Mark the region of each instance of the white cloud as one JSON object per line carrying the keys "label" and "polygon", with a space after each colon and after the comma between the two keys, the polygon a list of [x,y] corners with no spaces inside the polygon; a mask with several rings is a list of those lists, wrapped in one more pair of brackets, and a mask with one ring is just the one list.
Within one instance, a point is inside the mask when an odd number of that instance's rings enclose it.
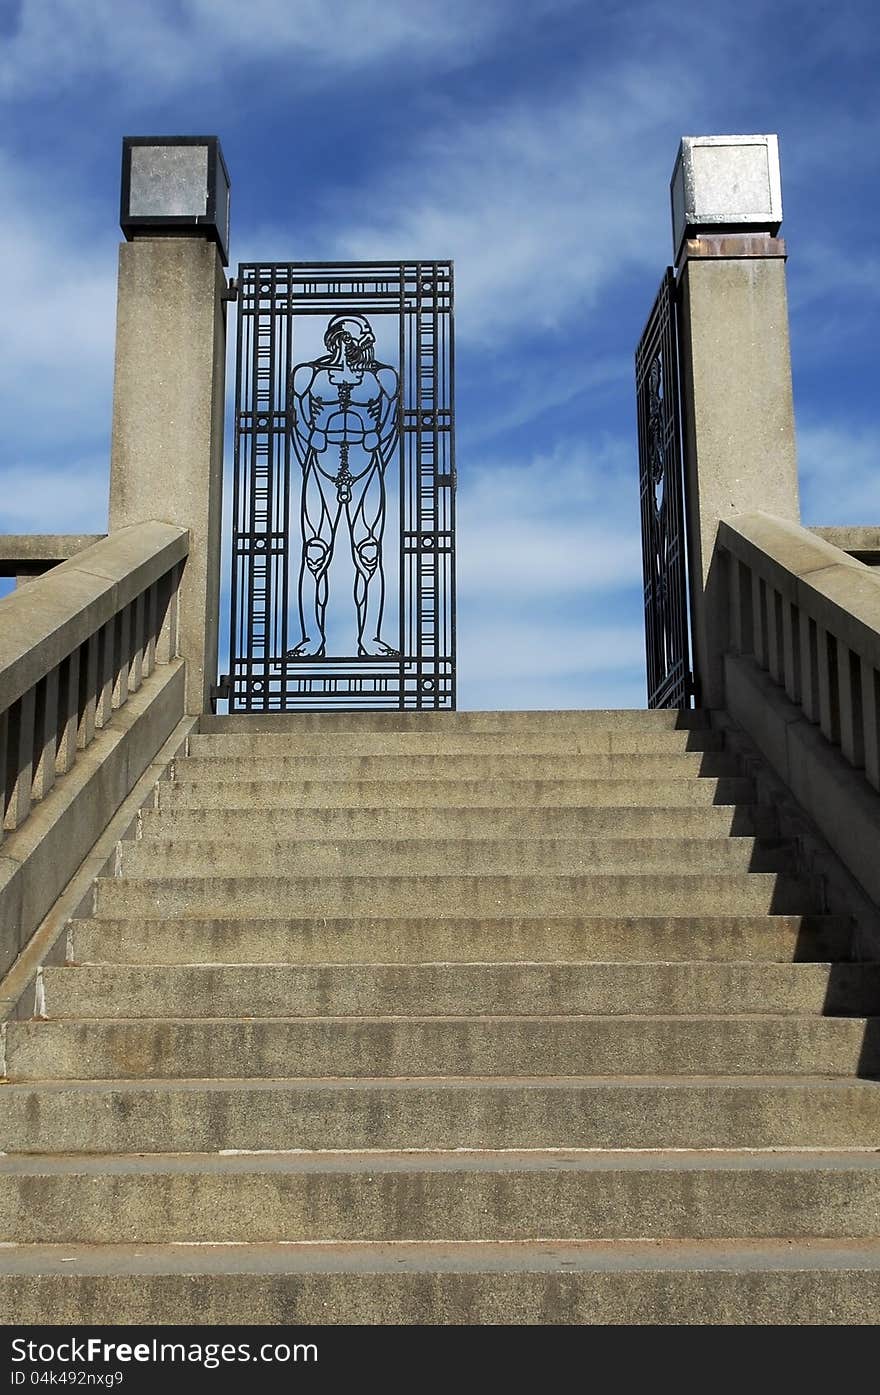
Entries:
{"label": "white cloud", "polygon": [[798,445],[803,517],[808,525],[880,525],[880,428],[873,426],[857,428],[833,424],[826,426],[815,425],[798,428]]}
{"label": "white cloud", "polygon": [[[457,334],[493,352],[501,359],[512,352],[512,334],[564,331],[570,342],[572,361],[586,374],[591,353],[602,352],[594,312],[598,300],[635,269],[646,274],[646,304],[669,254],[665,191],[672,157],[667,132],[687,94],[691,79],[622,59],[595,76],[552,94],[543,91],[464,115],[452,106],[440,110],[431,130],[402,136],[398,156],[383,178],[355,195],[347,182],[322,190],[324,201],[310,227],[301,231],[297,255],[360,259],[413,257],[452,258],[456,265]],[[243,215],[235,236],[235,254],[241,261],[290,257],[290,230],[266,220],[249,223]],[[642,327],[633,323],[633,343]]]}
{"label": "white cloud", "polygon": [[520,604],[589,592],[604,593],[641,584],[641,561],[635,453],[623,440],[605,440],[591,445],[581,440],[562,440],[525,462],[487,462],[461,477],[458,512],[459,527],[458,574],[462,604]]}
{"label": "white cloud", "polygon": [[[152,98],[184,88],[188,91],[212,86],[250,60],[296,64],[296,83],[302,89],[333,75],[391,60],[442,68],[473,59],[512,18],[505,0],[443,0],[316,0],[251,0],[245,7],[237,0],[72,0],[21,0],[18,21],[10,35],[0,41],[0,98],[50,91],[54,93],[85,78],[103,78],[131,102],[142,101],[147,86]],[[574,0],[531,0],[531,17],[567,8]]]}
{"label": "white cloud", "polygon": [[107,531],[109,483],[108,463],[106,458],[75,460],[61,469],[36,466],[30,461],[15,461],[0,470],[0,533],[80,533],[103,532]]}
{"label": "white cloud", "polygon": [[29,174],[0,151],[0,183],[5,195],[0,231],[0,260],[5,269],[3,307],[7,329],[0,337],[0,401],[6,441],[29,442],[38,449],[44,440],[70,441],[75,451],[83,437],[109,436],[115,321],[116,256],[113,236],[97,237],[76,207],[67,207],[63,221],[54,222],[46,212],[52,201],[47,179]]}

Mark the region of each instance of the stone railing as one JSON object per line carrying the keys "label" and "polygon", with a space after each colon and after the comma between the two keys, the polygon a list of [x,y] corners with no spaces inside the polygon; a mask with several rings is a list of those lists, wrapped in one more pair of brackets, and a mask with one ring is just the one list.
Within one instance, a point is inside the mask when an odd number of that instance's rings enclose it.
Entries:
{"label": "stone railing", "polygon": [[[798,524],[758,513],[721,520],[714,563],[727,591],[729,626],[715,641],[724,652],[724,707],[731,718],[750,738],[876,909],[880,904],[880,573]],[[880,923],[876,924],[871,945],[862,951],[876,957],[880,950]]]}
{"label": "stone railing", "polygon": [[0,601],[0,779],[3,846],[0,850],[0,973],[4,972],[183,713],[184,664],[178,657],[178,591],[189,544],[187,531],[175,525],[153,522],[117,530]]}
{"label": "stone railing", "polygon": [[796,524],[757,514],[720,522],[718,547],[729,556],[730,646],[735,653],[754,656],[755,661],[820,730],[852,767],[863,771],[871,786],[880,791],[880,576],[827,541]]}

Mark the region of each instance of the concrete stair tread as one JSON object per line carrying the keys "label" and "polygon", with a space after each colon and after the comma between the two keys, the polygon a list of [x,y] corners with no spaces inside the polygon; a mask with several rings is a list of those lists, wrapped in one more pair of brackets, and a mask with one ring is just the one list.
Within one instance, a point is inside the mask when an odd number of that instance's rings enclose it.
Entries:
{"label": "concrete stair tread", "polygon": [[640,1024],[663,1023],[679,1024],[698,1023],[791,1023],[802,1019],[806,1022],[828,1024],[868,1024],[880,1021],[880,1015],[819,1015],[783,1013],[745,1013],[733,1011],[728,1013],[602,1013],[524,1014],[478,1013],[406,1014],[392,1013],[332,1015],[327,1014],[252,1016],[191,1016],[173,1015],[150,1017],[68,1017],[59,1021],[48,1019],[27,1019],[8,1023],[8,1030],[20,1032],[62,1028],[116,1026],[194,1027],[198,1028],[243,1026],[255,1023],[269,1027],[273,1025],[308,1026],[339,1025],[347,1028],[372,1024],[475,1026],[483,1024],[513,1025],[530,1024]]}
{"label": "concrete stair tread", "polygon": [[725,750],[725,733],[713,729],[687,730],[663,729],[655,731],[596,727],[591,730],[570,730],[518,732],[512,740],[510,733],[465,732],[406,733],[352,732],[285,734],[196,734],[189,738],[187,755],[177,759],[216,757],[230,759],[253,755],[302,756],[436,755],[509,754],[514,744],[518,755],[669,754]]}
{"label": "concrete stair tread", "polygon": [[392,808],[424,807],[427,802],[438,808],[459,809],[470,804],[538,807],[594,804],[606,807],[689,807],[750,804],[755,802],[755,781],[742,775],[652,779],[644,777],[541,779],[530,778],[450,779],[447,771],[445,778],[350,779],[302,778],[270,779],[196,780],[178,770],[177,779],[161,782],[157,788],[158,808],[223,809],[260,809],[361,808],[378,802]]}
{"label": "concrete stair tread", "polygon": [[430,782],[434,777],[446,782],[457,775],[464,779],[551,780],[563,783],[574,778],[686,779],[736,777],[739,773],[738,760],[725,752],[680,751],[668,753],[570,752],[555,754],[346,754],[288,753],[283,755],[193,756],[179,758],[175,766],[175,777],[203,783],[234,782],[240,779],[274,781],[280,778],[319,779],[328,783],[369,778],[393,784],[395,780],[417,778]]}
{"label": "concrete stair tread", "polygon": [[684,1172],[775,1173],[805,1173],[856,1172],[880,1175],[880,1148],[867,1147],[840,1149],[612,1149],[389,1150],[384,1152],[363,1150],[123,1154],[0,1154],[0,1176],[19,1177],[258,1175],[323,1176],[369,1175],[478,1174],[498,1175],[541,1172],[656,1173]]}
{"label": "concrete stair tread", "polygon": [[70,922],[68,957],[75,964],[150,964],[296,961],[301,964],[361,962],[366,959],[394,963],[419,960],[464,963],[482,959],[490,951],[508,960],[516,946],[522,950],[516,957],[543,963],[564,957],[572,959],[687,963],[696,958],[713,962],[790,963],[848,959],[851,923],[848,917],[824,915],[651,915],[643,916],[575,915],[441,916],[433,913],[413,916],[301,916],[213,918],[195,915],[171,922],[142,918],[84,918]]}
{"label": "concrete stair tread", "polygon": [[466,1074],[378,1076],[327,1075],[323,1076],[291,1076],[175,1077],[168,1079],[145,1077],[108,1078],[72,1077],[46,1077],[25,1081],[8,1080],[0,1083],[0,1098],[46,1091],[63,1094],[73,1090],[93,1094],[144,1092],[152,1093],[235,1092],[311,1092],[340,1087],[350,1092],[367,1092],[380,1088],[398,1092],[421,1091],[456,1091],[476,1089],[511,1091],[634,1090],[659,1089],[664,1092],[699,1089],[730,1090],[817,1088],[839,1092],[863,1087],[880,1099],[880,1080],[819,1073],[770,1073],[671,1074],[521,1075]]}
{"label": "concrete stair tread", "polygon": [[193,808],[145,810],[140,815],[137,838],[145,842],[164,840],[207,840],[214,844],[252,845],[265,840],[291,840],[341,838],[353,842],[403,836],[411,840],[453,836],[503,837],[608,836],[619,838],[661,837],[668,838],[776,838],[776,820],[772,810],[760,805],[701,805],[697,807],[566,805],[535,807],[497,804],[440,807],[429,803],[398,809],[380,803],[358,808],[255,808],[227,806],[222,821],[214,810]]}
{"label": "concrete stair tread", "polygon": [[210,734],[293,734],[312,731],[360,733],[366,731],[395,732],[413,731],[488,730],[509,733],[530,728],[580,730],[584,728],[701,730],[711,726],[711,715],[706,709],[589,708],[585,709],[506,709],[460,710],[453,712],[419,712],[377,711],[325,713],[256,713],[225,715],[206,714],[200,719],[199,732]]}
{"label": "concrete stair tread", "polygon": [[417,1242],[286,1242],[267,1244],[130,1244],[97,1246],[68,1244],[0,1245],[0,1274],[116,1275],[207,1274],[354,1274],[416,1272],[439,1273],[552,1273],[604,1271],[621,1272],[715,1270],[736,1272],[834,1270],[880,1271],[880,1237],[851,1240],[637,1240]]}

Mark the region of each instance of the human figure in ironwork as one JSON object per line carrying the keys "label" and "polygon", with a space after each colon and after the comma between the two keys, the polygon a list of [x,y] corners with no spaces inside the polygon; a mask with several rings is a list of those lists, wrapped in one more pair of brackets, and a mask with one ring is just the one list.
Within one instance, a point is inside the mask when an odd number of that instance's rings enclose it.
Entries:
{"label": "human figure in ironwork", "polygon": [[374,360],[375,335],[366,317],[348,312],[330,319],[324,337],[327,354],[296,366],[290,373],[288,401],[291,442],[303,472],[301,499],[302,558],[297,589],[302,640],[286,654],[288,658],[324,657],[326,650],[326,612],[328,597],[328,576],[340,520],[345,517],[354,568],[354,594],[359,657],[395,657],[398,652],[380,639],[385,595],[382,549],[386,507],[384,475],[398,438],[398,375],[393,368]]}

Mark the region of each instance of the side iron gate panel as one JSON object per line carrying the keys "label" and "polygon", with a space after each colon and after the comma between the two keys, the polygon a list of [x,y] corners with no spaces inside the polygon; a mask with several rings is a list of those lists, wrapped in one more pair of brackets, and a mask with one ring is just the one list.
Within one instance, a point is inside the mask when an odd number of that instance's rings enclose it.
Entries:
{"label": "side iron gate panel", "polygon": [[639,454],[640,498],[646,639],[648,707],[688,707],[692,691],[688,623],[688,602],[676,321],[675,282],[671,267],[665,275],[635,355]]}
{"label": "side iron gate panel", "polygon": [[453,278],[451,262],[240,264],[239,269],[230,630],[229,710],[261,712],[302,710],[447,709],[455,708],[455,652]]}

